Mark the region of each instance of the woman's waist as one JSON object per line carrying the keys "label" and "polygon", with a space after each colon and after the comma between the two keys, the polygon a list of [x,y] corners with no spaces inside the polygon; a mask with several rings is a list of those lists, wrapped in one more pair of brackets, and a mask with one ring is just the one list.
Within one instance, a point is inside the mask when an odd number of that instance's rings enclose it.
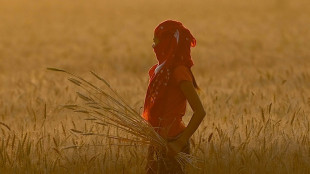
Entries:
{"label": "woman's waist", "polygon": [[154,116],[150,116],[148,121],[153,127],[164,128],[169,128],[173,129],[177,128],[178,129],[180,127],[184,127],[184,124],[182,118],[183,115],[178,115],[160,116],[156,116],[152,115]]}
{"label": "woman's waist", "polygon": [[154,113],[149,115],[149,120],[152,120],[161,122],[165,122],[169,123],[174,122],[182,122],[182,117],[185,115],[182,113],[176,113],[162,114],[158,114]]}

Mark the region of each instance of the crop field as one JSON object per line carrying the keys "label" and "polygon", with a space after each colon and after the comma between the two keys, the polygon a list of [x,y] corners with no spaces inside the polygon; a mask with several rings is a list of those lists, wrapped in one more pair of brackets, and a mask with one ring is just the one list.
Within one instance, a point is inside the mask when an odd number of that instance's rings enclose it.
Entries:
{"label": "crop field", "polygon": [[[190,0],[145,1],[139,0],[122,0],[118,1],[98,0],[83,1],[79,0],[0,0],[0,173],[116,173],[141,174],[145,173],[147,146],[141,145],[123,145],[119,142],[102,136],[82,135],[75,130],[104,132],[109,131],[113,135],[119,134],[118,130],[109,129],[109,125],[94,125],[83,113],[73,112],[62,106],[82,103],[76,92],[82,90],[77,86],[69,82],[66,74],[46,70],[50,67],[64,69],[80,76],[99,87],[105,86],[88,72],[93,71],[102,77],[140,114],[143,109],[143,104],[148,82],[148,70],[156,61],[155,55],[151,46],[154,28],[162,21],[169,19],[181,21],[197,39],[197,46],[191,50],[194,63],[192,70],[201,89],[199,93],[207,114],[202,123],[191,139],[191,154],[200,159],[196,167],[188,166],[187,170],[189,174],[203,173],[217,174],[240,173],[244,174],[273,173],[310,173],[310,6],[309,0]],[[189,105],[183,121],[187,124],[192,114]]]}

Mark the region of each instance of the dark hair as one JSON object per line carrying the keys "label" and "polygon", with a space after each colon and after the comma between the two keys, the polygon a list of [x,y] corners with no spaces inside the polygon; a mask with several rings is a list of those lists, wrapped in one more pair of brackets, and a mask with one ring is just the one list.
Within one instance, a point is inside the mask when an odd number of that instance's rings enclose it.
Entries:
{"label": "dark hair", "polygon": [[196,90],[200,90],[200,89],[193,74],[190,68],[190,72],[192,76],[193,80],[193,84]]}

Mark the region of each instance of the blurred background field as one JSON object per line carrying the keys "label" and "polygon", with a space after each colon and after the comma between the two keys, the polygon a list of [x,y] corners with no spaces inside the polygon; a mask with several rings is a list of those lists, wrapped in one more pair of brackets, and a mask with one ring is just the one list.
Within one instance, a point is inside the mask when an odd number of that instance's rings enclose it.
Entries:
{"label": "blurred background field", "polygon": [[[195,64],[192,70],[201,89],[200,96],[204,104],[207,114],[201,126],[193,137],[191,153],[204,160],[200,165],[200,170],[189,168],[189,173],[310,173],[310,29],[310,2],[306,0],[237,0],[233,1],[225,0],[186,1],[180,0],[155,1],[129,0],[116,1],[48,0],[36,1],[32,0],[0,1],[0,173],[144,173],[145,157],[145,147],[119,147],[111,145],[69,149],[63,148],[74,145],[97,144],[108,144],[107,140],[101,137],[81,137],[69,131],[73,128],[90,129],[83,116],[64,109],[60,106],[79,102],[75,93],[77,89],[66,80],[67,76],[46,70],[47,66],[69,70],[101,86],[88,72],[92,70],[104,77],[137,111],[141,113],[148,80],[148,70],[156,61],[152,48],[153,30],[163,20],[172,19],[181,21],[197,39],[197,46],[192,49],[192,56]],[[183,120],[187,123],[192,113],[189,106],[188,111]]]}

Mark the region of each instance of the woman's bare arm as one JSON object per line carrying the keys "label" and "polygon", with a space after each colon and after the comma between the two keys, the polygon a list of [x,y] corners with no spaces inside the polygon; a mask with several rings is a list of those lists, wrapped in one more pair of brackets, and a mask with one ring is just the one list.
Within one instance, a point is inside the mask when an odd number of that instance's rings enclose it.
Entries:
{"label": "woman's bare arm", "polygon": [[183,81],[180,83],[180,87],[187,100],[191,107],[194,113],[193,114],[192,118],[191,118],[189,123],[185,129],[182,133],[179,138],[186,141],[192,136],[199,126],[203,119],[206,114],[200,99],[194,87],[192,82],[188,81]]}
{"label": "woman's bare arm", "polygon": [[174,141],[170,143],[168,143],[168,147],[174,151],[175,152],[171,154],[174,154],[180,152],[182,148],[187,142],[197,129],[202,121],[206,113],[204,109],[200,99],[191,81],[183,81],[180,83],[180,87],[182,91],[190,105],[194,113],[189,123],[185,129],[179,136],[176,141]]}

